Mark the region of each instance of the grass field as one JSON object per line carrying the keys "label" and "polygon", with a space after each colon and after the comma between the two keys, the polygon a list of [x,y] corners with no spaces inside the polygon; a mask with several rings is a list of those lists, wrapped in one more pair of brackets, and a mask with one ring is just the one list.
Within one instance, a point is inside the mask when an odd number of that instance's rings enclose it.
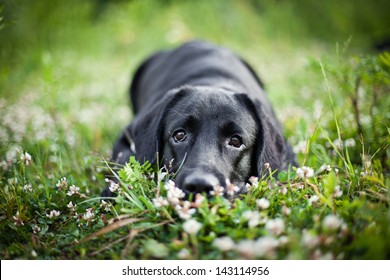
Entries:
{"label": "grass field", "polygon": [[[390,37],[387,1],[225,1],[221,0],[205,1],[113,1],[36,1],[9,0],[0,2],[0,259],[263,259],[390,259],[390,158],[390,54],[377,48]],[[239,199],[227,199],[217,196],[208,200],[198,197],[197,204],[167,199],[177,192],[166,173],[132,161],[120,172],[119,193],[114,207],[109,200],[101,201],[99,194],[113,175],[107,166],[112,146],[121,129],[132,119],[127,93],[133,72],[143,59],[156,50],[173,47],[191,39],[204,39],[234,50],[250,62],[264,82],[268,93],[301,166],[272,177],[254,178],[248,184],[248,193]]]}

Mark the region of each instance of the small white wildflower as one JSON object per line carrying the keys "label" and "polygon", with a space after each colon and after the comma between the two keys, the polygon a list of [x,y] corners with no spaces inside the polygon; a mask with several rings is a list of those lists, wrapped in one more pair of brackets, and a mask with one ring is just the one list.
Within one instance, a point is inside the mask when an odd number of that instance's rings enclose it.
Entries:
{"label": "small white wildflower", "polygon": [[175,208],[178,214],[181,219],[187,220],[193,217],[192,216],[194,213],[195,215],[196,209],[194,208],[190,208],[191,205],[189,201],[184,201],[183,206],[178,205],[177,204]]}
{"label": "small white wildflower", "polygon": [[60,211],[55,210],[51,210],[49,214],[46,214],[47,217],[52,219],[53,218],[58,217],[60,215]]}
{"label": "small white wildflower", "polygon": [[187,259],[191,257],[191,255],[189,251],[187,251],[189,250],[185,248],[181,250],[180,250],[177,255],[179,257],[177,258],[183,259]]}
{"label": "small white wildflower", "polygon": [[266,168],[267,170],[270,169],[270,164],[268,163],[264,163],[265,170]]}
{"label": "small white wildflower", "polygon": [[168,180],[167,184],[166,182],[164,186],[167,191],[171,190],[171,189],[175,188],[175,182],[172,180]]}
{"label": "small white wildflower", "polygon": [[79,195],[80,188],[75,186],[76,185],[72,185],[69,187],[69,191],[67,193],[68,196],[77,195]]}
{"label": "small white wildflower", "polygon": [[297,154],[301,153],[304,154],[306,152],[307,142],[308,141],[299,141],[293,148],[294,153]]}
{"label": "small white wildflower", "polygon": [[271,236],[265,236],[257,239],[254,245],[255,251],[255,253],[257,257],[261,257],[274,258],[275,250],[279,244],[278,240]]}
{"label": "small white wildflower", "polygon": [[112,206],[110,202],[106,202],[105,200],[102,200],[100,206],[98,207],[102,209],[106,212],[110,212],[111,206]]}
{"label": "small white wildflower", "polygon": [[31,155],[27,152],[23,153],[23,151],[20,157],[21,162],[25,165],[27,166],[31,164],[32,159]]}
{"label": "small white wildflower", "polygon": [[319,172],[321,172],[325,171],[325,170],[329,172],[333,170],[332,169],[330,165],[326,165],[324,164],[320,167]]}
{"label": "small white wildflower", "polygon": [[333,257],[332,253],[329,252],[325,254],[322,254],[321,250],[319,249],[317,249],[313,254],[313,259],[318,260],[332,260],[333,258]]}
{"label": "small white wildflower", "polygon": [[306,179],[314,176],[314,170],[312,168],[305,166],[301,166],[303,167],[298,168],[296,172],[299,177],[303,179]]}
{"label": "small white wildflower", "polygon": [[356,146],[356,142],[355,139],[351,138],[347,139],[346,139],[344,143],[346,147],[354,147]]}
{"label": "small white wildflower", "polygon": [[291,209],[284,205],[283,204],[282,211],[283,215],[287,216],[291,214]]}
{"label": "small white wildflower", "polygon": [[153,199],[153,205],[157,208],[159,208],[169,205],[168,201],[164,198],[161,196],[158,197]]}
{"label": "small white wildflower", "polygon": [[335,168],[335,170],[336,176],[339,172],[339,169]]}
{"label": "small white wildflower", "polygon": [[213,191],[210,192],[211,195],[216,196],[223,196],[224,191],[224,187],[223,187],[219,185],[216,185],[213,187]]}
{"label": "small white wildflower", "polygon": [[5,171],[7,171],[9,167],[9,164],[4,160],[3,159],[0,163],[0,167]]}
{"label": "small white wildflower", "polygon": [[336,186],[335,187],[333,192],[333,196],[337,198],[342,196],[343,192],[341,189],[342,188],[338,185]]}
{"label": "small white wildflower", "polygon": [[66,177],[61,178],[57,183],[56,186],[58,190],[59,191],[66,190],[67,188],[67,181]]}
{"label": "small white wildflower", "polygon": [[67,205],[67,208],[69,208],[71,213],[75,213],[76,209],[76,206],[78,205],[74,204],[73,203],[71,200]]}
{"label": "small white wildflower", "polygon": [[316,195],[313,195],[313,196],[309,198],[308,203],[309,201],[309,205],[311,205],[316,204],[316,203],[319,199],[320,198]]}
{"label": "small white wildflower", "polygon": [[180,200],[181,199],[185,197],[185,193],[180,189],[174,186],[170,186],[167,191],[167,199],[171,204],[175,205],[179,204]]}
{"label": "small white wildflower", "polygon": [[7,180],[8,184],[12,185],[16,185],[18,182],[18,180],[15,176],[14,178],[10,178]]}
{"label": "small white wildflower", "polygon": [[33,190],[32,186],[30,185],[32,184],[27,184],[23,186],[23,190],[27,192],[32,192]]}
{"label": "small white wildflower", "polygon": [[247,222],[248,220],[248,226],[251,228],[256,227],[260,222],[260,220],[261,216],[259,212],[255,211],[247,210],[249,211],[245,211],[242,216]]}
{"label": "small white wildflower", "polygon": [[342,149],[343,145],[343,141],[339,139],[335,139],[333,142],[334,146],[339,150]]}
{"label": "small white wildflower", "polygon": [[301,240],[302,245],[309,249],[311,249],[316,247],[319,245],[320,241],[318,237],[318,236],[315,235],[310,233],[305,230],[304,229],[303,234]]}
{"label": "small white wildflower", "polygon": [[191,220],[187,220],[183,225],[183,230],[189,234],[192,235],[196,235],[201,228],[202,228],[202,224],[198,222],[194,219],[189,219]]}
{"label": "small white wildflower", "polygon": [[265,198],[260,198],[262,199],[257,199],[256,202],[257,207],[259,207],[261,209],[265,209],[269,208],[270,204],[269,200]]}
{"label": "small white wildflower", "polygon": [[33,229],[33,233],[36,234],[40,232],[41,230],[41,228],[36,225],[34,225]]}
{"label": "small white wildflower", "polygon": [[31,256],[35,258],[35,257],[39,256],[38,255],[35,250],[32,250],[31,252]]}
{"label": "small white wildflower", "polygon": [[279,218],[275,218],[275,219],[268,220],[266,223],[265,228],[267,231],[275,235],[279,235],[284,232],[285,226],[283,219]]}
{"label": "small white wildflower", "polygon": [[110,192],[114,193],[118,191],[119,189],[119,184],[116,183],[112,180],[106,179],[106,182],[110,183],[109,188]]}
{"label": "small white wildflower", "polygon": [[286,195],[288,191],[289,190],[285,187],[284,187],[278,191],[279,194]]}
{"label": "small white wildflower", "polygon": [[255,256],[257,248],[256,248],[254,240],[245,239],[240,241],[236,244],[235,249],[237,251],[246,258],[252,258]]}
{"label": "small white wildflower", "polygon": [[88,208],[87,210],[86,208],[86,212],[83,215],[83,219],[87,221],[87,225],[92,221],[95,216],[94,211],[93,213],[94,209],[92,208]]}
{"label": "small white wildflower", "polygon": [[284,246],[288,244],[289,240],[290,239],[286,236],[280,236],[278,240],[278,246]]}
{"label": "small white wildflower", "polygon": [[322,224],[325,229],[332,230],[337,230],[343,223],[344,222],[335,215],[331,214],[325,217]]}
{"label": "small white wildflower", "polygon": [[252,176],[252,177],[249,178],[249,182],[252,184],[250,185],[257,186],[259,182],[259,178],[257,177]]}
{"label": "small white wildflower", "polygon": [[213,242],[213,246],[217,248],[221,251],[229,251],[233,249],[234,249],[235,245],[234,241],[229,237],[227,236],[223,236],[225,237],[216,238]]}
{"label": "small white wildflower", "polygon": [[226,191],[228,195],[233,197],[240,189],[239,187],[231,183],[229,179],[226,179]]}
{"label": "small white wildflower", "polygon": [[13,215],[14,225],[18,226],[22,226],[24,225],[23,221],[20,217],[20,214],[18,210],[14,216]]}
{"label": "small white wildflower", "polygon": [[195,203],[196,207],[200,207],[205,200],[205,198],[202,194],[198,193],[195,196]]}

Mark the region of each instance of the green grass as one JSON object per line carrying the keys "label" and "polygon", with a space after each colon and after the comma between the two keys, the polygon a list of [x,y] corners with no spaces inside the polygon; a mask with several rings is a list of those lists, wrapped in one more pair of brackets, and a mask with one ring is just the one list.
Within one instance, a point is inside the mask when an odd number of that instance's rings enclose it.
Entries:
{"label": "green grass", "polygon": [[[183,259],[259,258],[282,259],[386,259],[390,258],[389,163],[390,54],[386,53],[373,53],[372,46],[389,36],[387,11],[381,2],[350,6],[331,0],[319,8],[317,1],[112,1],[105,5],[103,1],[56,1],[55,5],[42,1],[4,1],[0,6],[0,253],[1,259]],[[173,201],[162,207],[156,207],[154,199],[167,197],[168,175],[147,165],[141,165],[133,160],[120,172],[121,184],[115,206],[102,204],[99,194],[113,175],[107,164],[112,146],[120,131],[131,119],[127,94],[132,72],[147,55],[158,49],[173,47],[191,38],[202,38],[233,49],[250,62],[265,82],[269,96],[285,129],[285,134],[296,151],[299,163],[312,169],[315,174],[307,178],[300,177],[301,171],[294,169],[249,183],[249,192],[238,199],[214,197],[179,211]],[[183,211],[191,213],[192,226],[183,219]],[[181,207],[188,207],[188,203],[180,201]]]}

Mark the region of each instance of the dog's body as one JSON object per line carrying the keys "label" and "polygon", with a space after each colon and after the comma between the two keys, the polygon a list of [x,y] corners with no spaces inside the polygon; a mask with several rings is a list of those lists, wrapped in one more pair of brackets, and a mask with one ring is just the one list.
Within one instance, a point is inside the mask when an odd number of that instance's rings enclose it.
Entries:
{"label": "dog's body", "polygon": [[242,188],[250,176],[260,176],[263,172],[265,163],[269,163],[271,170],[283,170],[290,164],[295,164],[294,156],[283,136],[281,127],[265,94],[260,80],[246,62],[229,51],[202,41],[193,41],[173,50],[156,53],[144,62],[135,74],[130,91],[135,117],[133,121],[124,131],[115,145],[112,158],[120,164],[125,164],[133,154],[140,162],[147,161],[154,163],[160,159],[164,165],[171,166],[170,172],[175,173],[176,185],[186,193],[208,192],[218,185],[224,187],[230,182]]}

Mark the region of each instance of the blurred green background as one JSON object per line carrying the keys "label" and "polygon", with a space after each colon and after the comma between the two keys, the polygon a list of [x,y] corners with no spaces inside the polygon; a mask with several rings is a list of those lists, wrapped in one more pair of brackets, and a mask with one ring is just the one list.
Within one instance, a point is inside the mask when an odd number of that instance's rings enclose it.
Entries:
{"label": "blurred green background", "polygon": [[271,99],[282,119],[288,117],[288,108],[293,108],[294,114],[307,110],[315,110],[316,87],[323,87],[323,77],[306,70],[316,64],[318,74],[321,68],[315,63],[319,58],[335,56],[341,53],[351,55],[374,52],[388,47],[390,36],[390,1],[349,1],[331,0],[327,1],[305,0],[298,1],[276,0],[250,0],[246,1],[218,0],[181,1],[177,0],[158,1],[146,0],[59,0],[55,1],[25,0],[2,0],[0,4],[0,96],[10,104],[19,102],[27,106],[19,110],[28,110],[33,103],[55,118],[63,118],[88,148],[108,152],[119,131],[132,117],[128,108],[127,90],[134,70],[145,57],[155,50],[174,46],[191,39],[205,39],[232,49],[248,60],[264,81]]}

